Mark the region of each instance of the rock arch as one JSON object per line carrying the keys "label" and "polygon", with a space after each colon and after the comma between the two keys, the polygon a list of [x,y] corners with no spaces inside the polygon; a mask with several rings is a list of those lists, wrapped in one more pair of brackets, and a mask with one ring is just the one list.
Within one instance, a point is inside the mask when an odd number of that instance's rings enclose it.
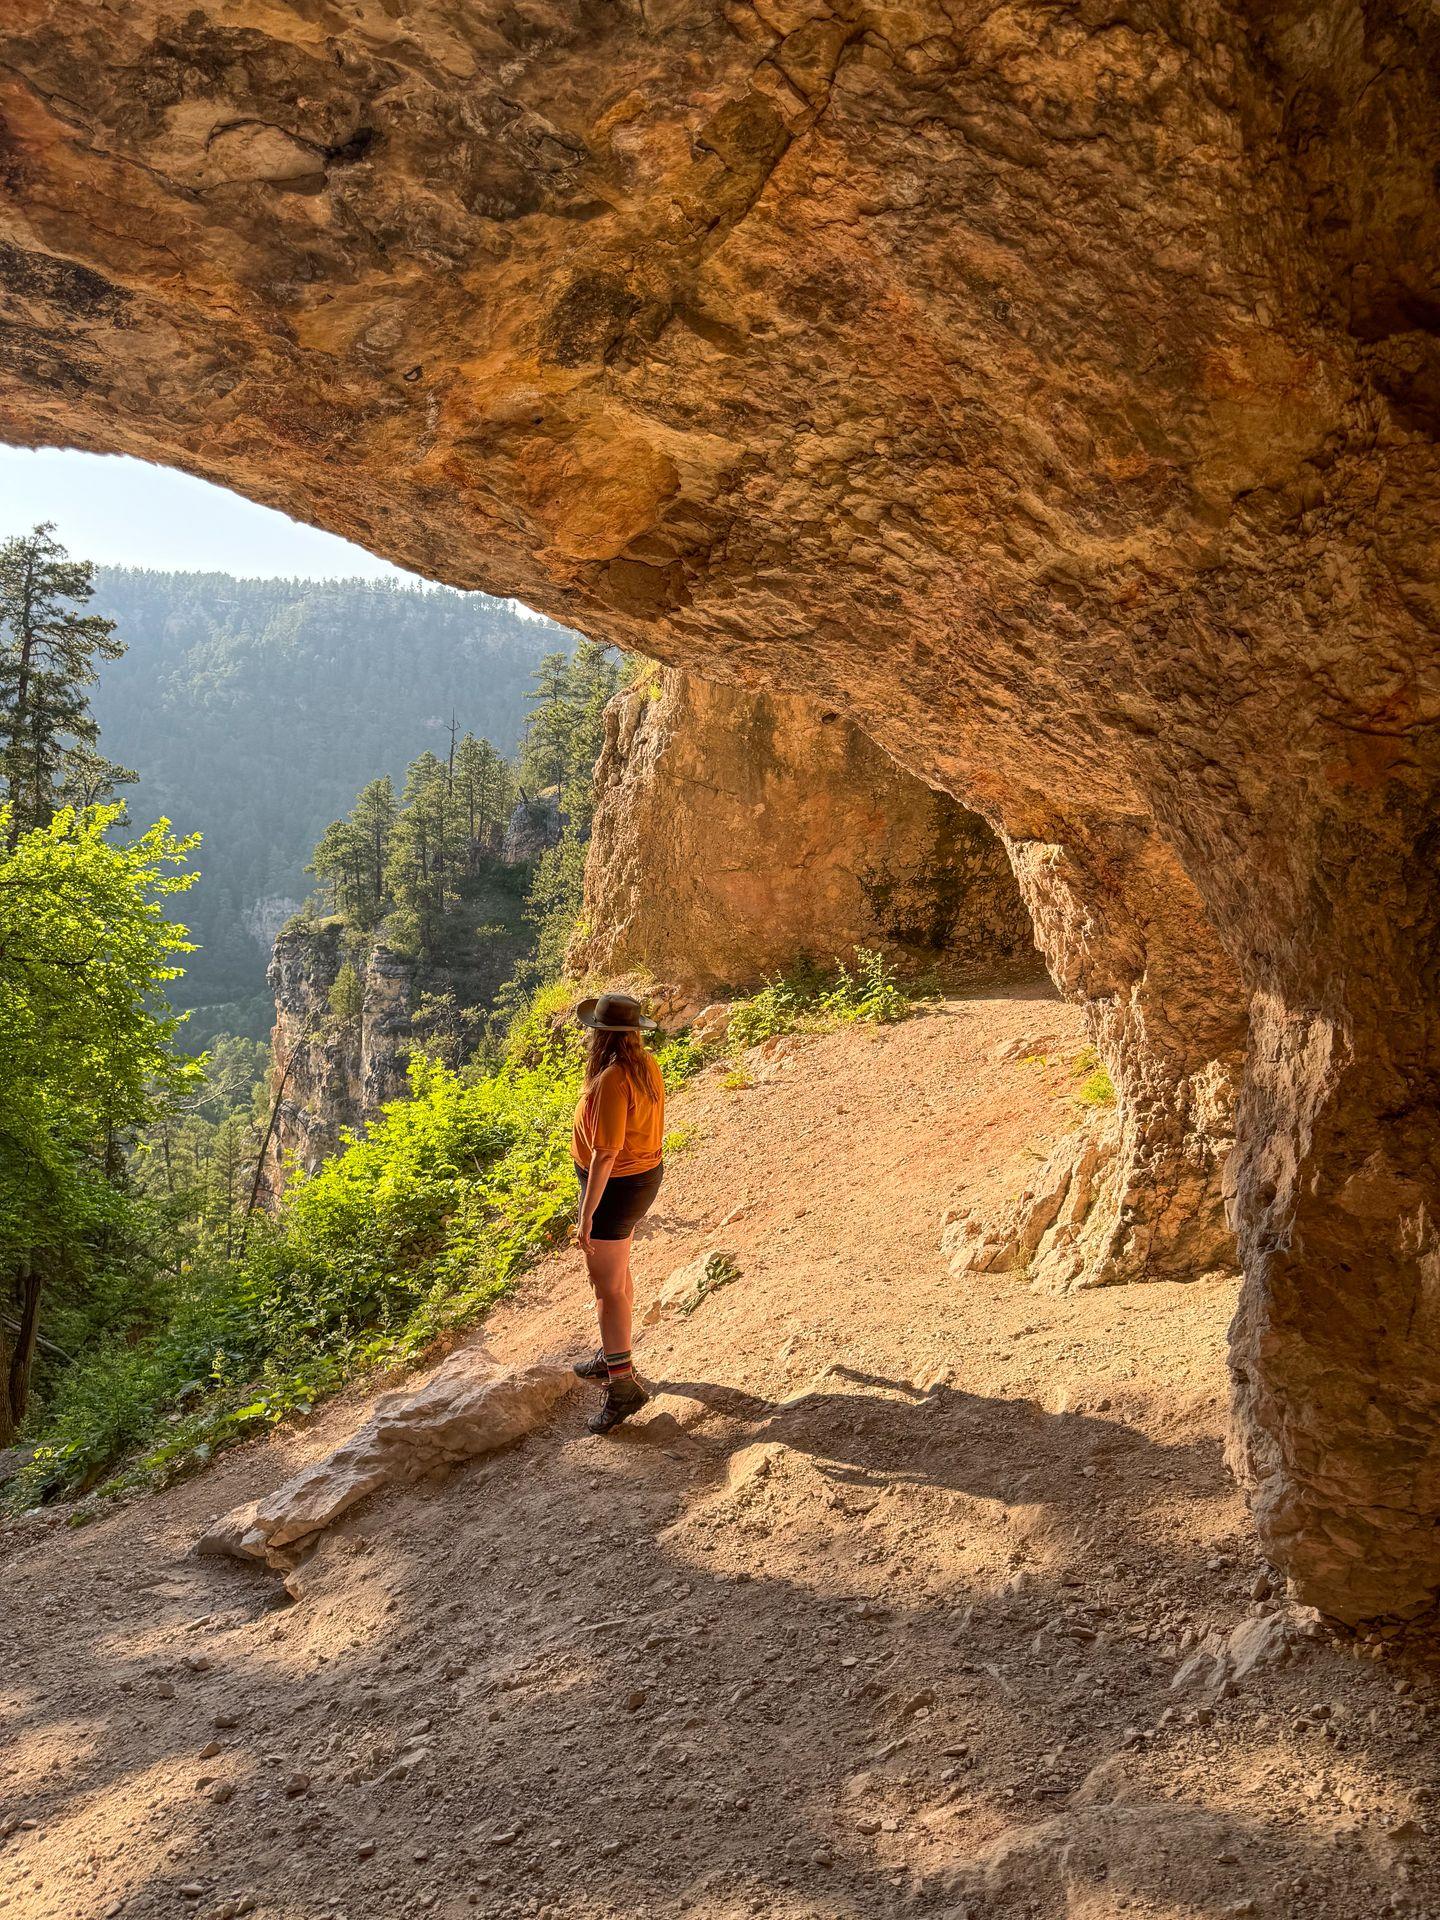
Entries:
{"label": "rock arch", "polygon": [[[1415,0],[1281,0],[1257,13],[1213,0],[1145,0],[1123,13],[924,0],[373,0],[305,5],[12,0],[0,73],[0,436],[162,458],[332,528],[437,578],[517,594],[579,628],[840,707],[907,766],[982,812],[1016,844],[1054,965],[1065,975],[1089,926],[1074,984],[1109,1001],[1121,1074],[1152,1090],[1192,1080],[1252,1011],[1229,1186],[1248,1281],[1234,1336],[1238,1449],[1265,1541],[1305,1598],[1346,1619],[1424,1610],[1440,1583],[1440,1285],[1435,928],[1437,413],[1436,24]],[[1165,981],[1211,957],[1216,1033],[1167,1032]]]}

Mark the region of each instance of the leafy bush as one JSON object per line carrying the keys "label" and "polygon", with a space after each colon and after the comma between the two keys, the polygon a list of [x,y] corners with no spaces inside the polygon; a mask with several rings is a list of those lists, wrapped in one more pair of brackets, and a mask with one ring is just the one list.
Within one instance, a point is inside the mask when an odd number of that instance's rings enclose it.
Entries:
{"label": "leafy bush", "polygon": [[125,1333],[91,1345],[74,1364],[63,1371],[47,1405],[44,1426],[32,1459],[7,1491],[7,1505],[29,1505],[63,1492],[86,1489],[118,1458],[139,1445],[153,1443],[157,1432],[183,1421],[185,1408],[209,1400],[209,1420],[218,1419],[227,1386],[236,1404],[234,1373],[248,1347],[258,1358],[258,1348],[246,1332],[240,1269],[217,1262],[196,1268],[178,1277],[148,1339]]}
{"label": "leafy bush", "polygon": [[885,1024],[905,1019],[913,1010],[913,1001],[901,985],[895,968],[880,951],[856,948],[854,969],[838,961],[833,972],[825,975],[812,965],[802,965],[787,975],[770,979],[760,992],[731,1006],[726,1043],[745,1048],[775,1036],[796,1031],[820,1032],[855,1023]]}
{"label": "leafy bush", "polygon": [[1112,1107],[1116,1104],[1117,1096],[1112,1078],[1093,1047],[1086,1047],[1076,1054],[1071,1064],[1072,1073],[1079,1082],[1075,1095],[1078,1102],[1086,1107],[1101,1109]]}
{"label": "leafy bush", "polygon": [[835,986],[823,997],[822,1010],[826,1018],[840,1024],[855,1022],[889,1024],[908,1018],[913,1009],[913,1002],[900,983],[896,970],[878,950],[856,948],[856,970],[853,974],[843,963],[839,966]]}
{"label": "leafy bush", "polygon": [[[257,1221],[245,1260],[202,1266],[176,1279],[164,1323],[147,1338],[95,1347],[68,1369],[50,1407],[36,1456],[13,1484],[6,1503],[23,1505],[88,1486],[127,1451],[144,1450],[116,1488],[193,1469],[218,1447],[313,1403],[362,1371],[401,1363],[447,1329],[478,1317],[574,1219],[577,1193],[570,1154],[571,1121],[582,1074],[580,1031],[556,1018],[572,991],[562,986],[545,990],[514,1026],[503,1062],[488,1073],[458,1072],[421,1058],[410,1065],[411,1097],[386,1106],[380,1118],[318,1170],[290,1188],[279,1224]],[[658,1049],[662,1070],[672,1087],[695,1069],[699,1052],[683,1039]]]}
{"label": "leafy bush", "polygon": [[638,690],[644,699],[651,701],[659,699],[662,687],[660,662],[637,653],[631,653],[625,657],[621,670],[621,685],[626,690]]}

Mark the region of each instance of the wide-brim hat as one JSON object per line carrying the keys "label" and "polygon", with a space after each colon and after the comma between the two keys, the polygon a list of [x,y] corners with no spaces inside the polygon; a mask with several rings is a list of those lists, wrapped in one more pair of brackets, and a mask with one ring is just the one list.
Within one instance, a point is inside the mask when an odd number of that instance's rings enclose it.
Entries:
{"label": "wide-brim hat", "polygon": [[616,993],[608,993],[581,1001],[575,1011],[576,1020],[587,1028],[600,1031],[641,1031],[653,1029],[657,1022],[645,1014],[639,1001],[628,995]]}

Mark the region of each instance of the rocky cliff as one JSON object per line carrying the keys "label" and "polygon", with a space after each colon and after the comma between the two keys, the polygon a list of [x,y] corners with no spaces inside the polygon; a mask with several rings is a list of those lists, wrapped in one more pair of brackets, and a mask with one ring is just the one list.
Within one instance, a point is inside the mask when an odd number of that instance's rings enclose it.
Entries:
{"label": "rocky cliff", "polygon": [[[493,873],[468,882],[468,899],[447,915],[433,949],[423,955],[402,953],[348,931],[340,921],[293,920],[277,936],[267,978],[276,1007],[271,1056],[272,1088],[280,1094],[277,1123],[262,1177],[268,1203],[278,1200],[290,1164],[311,1173],[338,1147],[344,1129],[357,1129],[405,1091],[410,1050],[417,1045],[443,1058],[474,1043],[473,1025],[465,1017],[486,1012],[529,940],[521,911],[531,868],[523,864],[508,872],[497,863]],[[348,966],[354,978],[340,978]]]}
{"label": "rocky cliff", "polygon": [[290,1164],[311,1173],[339,1146],[343,1129],[358,1127],[405,1090],[405,1053],[410,1031],[409,1009],[415,997],[415,962],[379,948],[362,958],[356,968],[362,1004],[354,1013],[338,1014],[332,1010],[331,997],[347,955],[344,929],[337,923],[315,928],[295,924],[278,935],[268,975],[276,1015],[272,1041],[272,1088],[279,1093],[278,1119],[262,1178],[270,1203],[279,1197]]}
{"label": "rocky cliff", "polygon": [[906,773],[838,712],[800,697],[759,693],[662,670],[611,702],[596,780],[597,805],[587,861],[582,932],[568,955],[573,971],[607,973],[644,969],[686,1003],[725,987],[745,988],[808,957],[824,965],[860,946],[881,949],[910,972],[935,972],[950,980],[994,979],[1039,969],[1031,924],[1002,846],[985,822]]}
{"label": "rocky cliff", "polygon": [[346,9],[140,0],[10,0],[0,81],[1,436],[169,459],[453,583],[515,594],[583,632],[822,701],[1009,836],[1055,977],[1086,998],[1122,1098],[1123,1186],[1155,1245],[1183,1241],[1200,1089],[1245,1056],[1227,1181],[1248,1282],[1232,1343],[1236,1447],[1266,1548],[1306,1598],[1345,1618],[1426,1610],[1440,1592],[1440,862],[1440,449],[1440,29],[1421,0],[1141,0],[1123,12],[894,0],[612,0],[358,0]]}

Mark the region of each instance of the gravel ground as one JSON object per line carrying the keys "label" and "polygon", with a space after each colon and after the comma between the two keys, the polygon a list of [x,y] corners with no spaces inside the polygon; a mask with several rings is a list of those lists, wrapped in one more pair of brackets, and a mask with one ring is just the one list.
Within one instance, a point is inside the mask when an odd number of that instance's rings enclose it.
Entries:
{"label": "gravel ground", "polygon": [[[1235,1287],[1227,1276],[1048,1299],[1014,1276],[950,1277],[937,1250],[946,1206],[1008,1195],[1078,1115],[1070,1062],[1081,1041],[1074,1014],[1033,989],[949,1002],[905,1024],[772,1046],[739,1089],[714,1070],[674,1100],[671,1125],[687,1132],[635,1261],[642,1305],[677,1267],[713,1247],[730,1253],[740,1278],[646,1333],[637,1358],[655,1401],[610,1441],[584,1433],[590,1390],[577,1387],[552,1426],[505,1456],[370,1504],[336,1528],[292,1582],[191,1556],[204,1523],[336,1442],[362,1412],[354,1394],[310,1425],[229,1455],[206,1476],[77,1531],[56,1521],[10,1528],[0,1610],[0,1911],[33,1920],[186,1915],[371,1920],[413,1915],[825,1920],[933,1913],[961,1920],[1440,1915],[1435,1836],[1440,1714],[1436,1648],[1332,1640],[1273,1593],[1222,1460],[1224,1335]],[[585,1350],[593,1335],[577,1255],[555,1255],[490,1319],[485,1340],[505,1358]]]}

